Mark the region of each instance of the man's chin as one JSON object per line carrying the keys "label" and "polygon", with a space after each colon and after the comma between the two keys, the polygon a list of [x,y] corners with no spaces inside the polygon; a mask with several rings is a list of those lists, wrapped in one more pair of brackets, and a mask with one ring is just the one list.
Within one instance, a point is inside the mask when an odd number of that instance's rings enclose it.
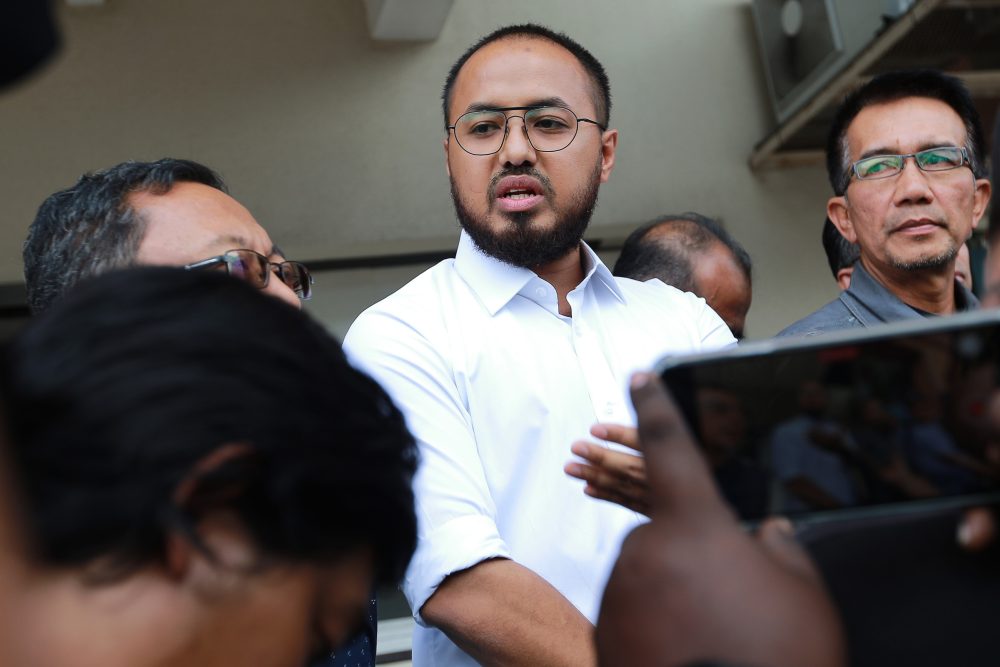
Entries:
{"label": "man's chin", "polygon": [[545,203],[525,211],[501,211],[492,206],[483,217],[479,217],[472,213],[457,194],[452,181],[452,195],[457,216],[462,227],[481,251],[507,264],[532,269],[545,265],[562,257],[579,246],[596,204],[599,181],[595,179],[589,187],[570,200],[567,208],[558,211]]}
{"label": "man's chin", "polygon": [[957,253],[957,249],[952,248],[941,251],[917,254],[890,258],[892,266],[897,269],[909,271],[943,271],[949,269],[953,270]]}
{"label": "man's chin", "polygon": [[502,233],[506,230],[516,229],[522,230],[529,226],[532,230],[544,231],[552,227],[554,221],[551,215],[547,216],[537,207],[524,211],[501,211],[494,208],[489,211],[487,221],[490,227],[498,233]]}

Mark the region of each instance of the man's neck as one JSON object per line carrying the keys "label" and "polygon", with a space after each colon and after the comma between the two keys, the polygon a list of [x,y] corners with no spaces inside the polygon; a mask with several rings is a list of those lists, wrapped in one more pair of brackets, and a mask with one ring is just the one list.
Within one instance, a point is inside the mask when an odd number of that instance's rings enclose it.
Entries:
{"label": "man's neck", "polygon": [[951,314],[956,311],[955,290],[955,264],[954,259],[945,266],[934,269],[905,270],[886,267],[883,271],[876,268],[862,258],[862,265],[869,275],[902,301],[911,307],[924,312],[940,315]]}
{"label": "man's neck", "polygon": [[547,264],[532,268],[536,274],[554,287],[557,293],[559,313],[565,316],[572,316],[572,310],[567,298],[568,294],[580,284],[584,277],[583,262],[584,257],[582,244],[578,244],[575,248],[562,257]]}

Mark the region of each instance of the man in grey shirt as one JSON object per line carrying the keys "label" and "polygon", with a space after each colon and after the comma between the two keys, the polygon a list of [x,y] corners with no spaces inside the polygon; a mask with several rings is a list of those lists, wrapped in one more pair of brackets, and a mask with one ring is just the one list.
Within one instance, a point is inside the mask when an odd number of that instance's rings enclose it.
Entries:
{"label": "man in grey shirt", "polygon": [[827,146],[827,169],[836,196],[827,201],[827,215],[846,240],[860,247],[860,258],[855,266],[850,285],[838,298],[780,332],[779,336],[816,335],[830,330],[864,327],[923,316],[948,314],[979,307],[974,295],[955,281],[956,255],[984,213],[992,191],[981,159],[984,151],[981,122],[966,87],[957,79],[932,70],[884,73],[854,92],[843,102],[834,119]]}

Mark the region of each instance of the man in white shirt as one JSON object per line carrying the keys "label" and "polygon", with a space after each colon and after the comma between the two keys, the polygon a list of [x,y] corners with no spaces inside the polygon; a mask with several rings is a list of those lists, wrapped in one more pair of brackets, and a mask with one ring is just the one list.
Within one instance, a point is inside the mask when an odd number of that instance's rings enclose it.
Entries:
{"label": "man in white shirt", "polygon": [[631,372],[650,367],[659,357],[733,344],[726,325],[702,300],[655,281],[644,283],[615,278],[581,239],[596,203],[598,189],[613,169],[618,132],[607,127],[610,98],[605,71],[592,55],[567,37],[531,24],[500,29],[471,47],[451,69],[444,91],[446,165],[462,234],[455,260],[442,262],[360,316],[344,340],[349,356],[380,381],[404,412],[421,448],[422,464],[415,483],[420,542],[403,588],[416,615],[415,665],[522,664],[527,665],[594,665],[593,625],[604,586],[624,535],[642,519],[621,506],[589,500],[562,470],[569,445],[598,420],[634,423],[625,389]]}

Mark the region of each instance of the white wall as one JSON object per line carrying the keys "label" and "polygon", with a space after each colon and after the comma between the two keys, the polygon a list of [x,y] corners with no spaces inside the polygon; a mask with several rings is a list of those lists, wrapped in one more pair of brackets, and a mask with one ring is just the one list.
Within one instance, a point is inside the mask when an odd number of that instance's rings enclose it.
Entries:
{"label": "white wall", "polygon": [[[621,133],[618,164],[592,223],[591,236],[620,239],[636,224],[664,212],[694,210],[722,218],[756,261],[755,301],[747,324],[751,338],[771,334],[836,294],[818,241],[828,189],[820,167],[754,174],[745,160],[770,123],[747,0],[505,0],[456,0],[438,41],[418,44],[374,43],[367,36],[362,0],[109,0],[103,8],[62,10],[67,46],[55,63],[32,81],[0,99],[0,283],[20,278],[19,252],[25,229],[43,196],[72,183],[80,173],[130,158],[190,157],[215,167],[290,256],[306,260],[452,248],[457,236],[443,164],[439,92],[448,67],[473,40],[496,27],[511,22],[536,21],[569,33],[594,52],[609,70],[614,100],[612,123]],[[421,268],[325,273],[312,309],[338,330],[376,296],[389,292]]]}

